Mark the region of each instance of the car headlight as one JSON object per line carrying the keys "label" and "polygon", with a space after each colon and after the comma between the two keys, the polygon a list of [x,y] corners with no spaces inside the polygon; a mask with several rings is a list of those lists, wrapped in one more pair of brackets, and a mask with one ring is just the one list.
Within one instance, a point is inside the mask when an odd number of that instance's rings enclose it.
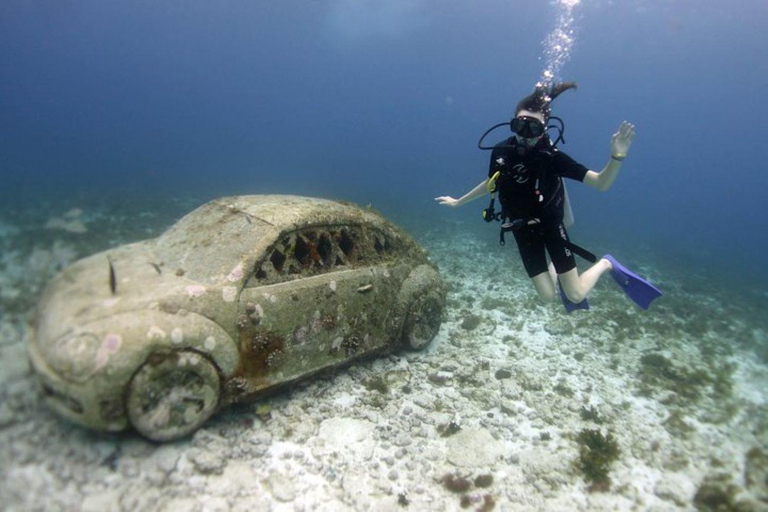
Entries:
{"label": "car headlight", "polygon": [[49,354],[49,362],[52,368],[64,379],[80,383],[85,381],[93,375],[97,368],[97,356],[101,341],[92,333],[75,333],[58,340]]}

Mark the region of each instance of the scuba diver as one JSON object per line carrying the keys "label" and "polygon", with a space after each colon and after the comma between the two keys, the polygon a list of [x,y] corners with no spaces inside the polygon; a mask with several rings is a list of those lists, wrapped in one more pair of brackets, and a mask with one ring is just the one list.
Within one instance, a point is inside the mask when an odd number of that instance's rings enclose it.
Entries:
{"label": "scuba diver", "polygon": [[[564,122],[551,114],[551,102],[565,91],[577,87],[572,81],[547,86],[537,85],[533,93],[522,99],[517,105],[514,118],[509,122],[497,124],[485,132],[478,143],[480,149],[492,150],[487,178],[460,198],[441,196],[434,199],[441,205],[457,207],[489,193],[492,201],[482,215],[487,222],[501,221],[500,244],[505,245],[504,234],[512,231],[525,268],[542,300],[552,302],[559,296],[568,312],[578,309],[589,309],[587,296],[605,272],[609,271],[616,282],[639,307],[647,309],[652,301],[661,295],[661,290],[626,268],[608,254],[598,260],[592,253],[572,243],[566,229],[574,221],[562,177],[585,183],[601,191],[608,190],[616,178],[635,135],[634,125],[624,121],[612,138],[610,160],[600,172],[590,170],[558,149],[557,144],[563,140]],[[482,146],[484,138],[497,127],[509,125],[514,135],[494,146]],[[577,271],[574,253],[590,261],[594,264],[581,274]],[[546,132],[553,127],[560,131],[553,143]],[[495,193],[499,195],[501,212],[495,212]],[[548,125],[553,120],[559,125]],[[551,263],[547,263],[547,252]]]}

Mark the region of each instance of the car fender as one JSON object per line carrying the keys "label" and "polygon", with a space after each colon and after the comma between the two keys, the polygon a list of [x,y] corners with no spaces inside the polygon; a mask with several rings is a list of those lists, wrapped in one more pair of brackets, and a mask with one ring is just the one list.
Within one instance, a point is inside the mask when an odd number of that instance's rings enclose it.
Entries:
{"label": "car fender", "polygon": [[[100,385],[118,387],[125,384],[150,354],[163,351],[192,349],[207,355],[216,365],[224,378],[231,376],[237,367],[239,360],[237,345],[222,327],[209,319],[198,314],[182,311],[172,314],[157,310],[141,310],[117,314],[94,322],[52,344],[43,356],[49,362],[59,361],[58,367],[70,360],[77,370],[70,375],[60,375],[68,380],[81,383],[98,381]],[[68,339],[74,336],[89,336],[94,340],[89,350],[83,350],[82,344],[69,342]]]}
{"label": "car fender", "polygon": [[115,334],[123,332],[129,336],[126,347],[134,356],[137,367],[152,353],[174,350],[195,350],[208,356],[216,365],[224,378],[231,376],[235,371],[239,363],[239,353],[237,345],[225,329],[210,319],[199,314],[183,311],[173,314],[160,311],[151,310],[118,315],[110,319],[110,327],[121,326],[114,330]]}
{"label": "car fender", "polygon": [[176,350],[195,350],[208,356],[217,366],[223,377],[227,378],[233,375],[239,364],[240,355],[237,344],[223,327],[205,316],[189,312],[181,312],[174,315],[161,312],[152,312],[157,314],[151,315],[152,323],[147,325],[146,338],[150,343],[152,352],[169,349]]}
{"label": "car fender", "polygon": [[410,273],[403,283],[398,296],[398,305],[407,307],[414,297],[427,291],[433,289],[444,297],[446,293],[445,286],[442,279],[434,265],[428,263],[424,263],[415,267]]}
{"label": "car fender", "polygon": [[[30,329],[28,349],[31,361],[49,395],[54,398],[53,405],[62,415],[88,427],[115,431],[127,426],[124,405],[124,395],[131,378],[151,355],[173,351],[192,350],[205,355],[214,363],[223,379],[230,377],[238,367],[239,357],[238,347],[224,329],[208,318],[189,312],[169,313],[157,310],[141,310],[113,315],[91,323],[69,332],[51,344],[40,344],[35,338],[34,329]],[[78,404],[74,408],[66,404]]]}

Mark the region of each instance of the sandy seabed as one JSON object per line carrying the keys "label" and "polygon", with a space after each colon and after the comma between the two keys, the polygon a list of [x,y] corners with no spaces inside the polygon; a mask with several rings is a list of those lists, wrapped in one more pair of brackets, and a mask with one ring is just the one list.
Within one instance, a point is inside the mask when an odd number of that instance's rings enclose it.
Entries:
{"label": "sandy seabed", "polygon": [[[456,227],[417,234],[449,284],[448,306],[438,338],[423,352],[399,351],[311,381],[265,401],[231,409],[219,414],[188,440],[160,446],[131,433],[108,435],[90,432],[59,419],[43,405],[24,353],[23,335],[36,295],[52,272],[88,251],[71,242],[84,232],[68,232],[62,241],[53,236],[38,244],[19,244],[27,228],[0,222],[0,288],[4,307],[0,327],[0,502],[4,510],[161,511],[530,510],[768,510],[768,334],[747,306],[724,302],[685,283],[662,277],[638,258],[622,262],[656,282],[667,294],[646,312],[639,310],[606,278],[591,295],[592,310],[567,315],[561,306],[540,304],[514,253],[492,250],[495,235]],[[585,431],[615,442],[619,455],[607,465],[609,481],[597,486],[583,471]],[[77,218],[92,236],[97,221],[110,217],[84,212]]]}

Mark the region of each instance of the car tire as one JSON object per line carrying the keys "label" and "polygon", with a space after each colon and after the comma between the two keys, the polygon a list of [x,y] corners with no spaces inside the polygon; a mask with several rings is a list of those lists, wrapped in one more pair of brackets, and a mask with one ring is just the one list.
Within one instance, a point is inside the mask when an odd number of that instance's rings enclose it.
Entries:
{"label": "car tire", "polygon": [[442,320],[442,313],[444,306],[444,302],[438,293],[433,292],[431,293],[424,293],[413,300],[409,306],[403,331],[402,340],[404,345],[414,350],[420,350],[426,347],[434,338],[438,333]]}
{"label": "car tire", "polygon": [[215,364],[205,355],[192,351],[177,351],[175,352],[151,355],[131,379],[127,395],[127,411],[131,424],[139,433],[153,441],[170,441],[188,436],[208,420],[218,407],[221,391],[221,379]]}

